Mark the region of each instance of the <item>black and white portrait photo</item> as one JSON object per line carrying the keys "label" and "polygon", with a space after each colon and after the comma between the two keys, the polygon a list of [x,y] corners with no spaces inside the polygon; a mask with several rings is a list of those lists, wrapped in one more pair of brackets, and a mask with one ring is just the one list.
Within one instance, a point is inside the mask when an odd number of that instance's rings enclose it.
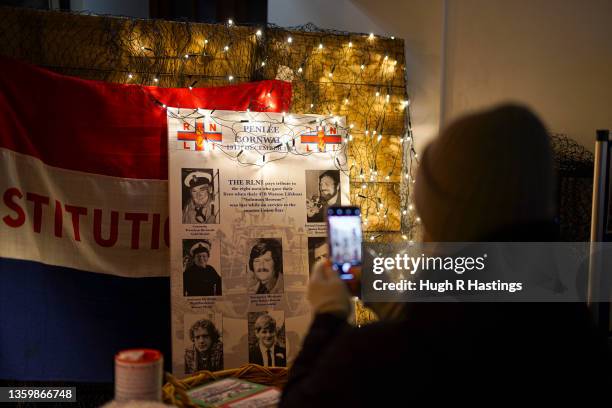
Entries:
{"label": "black and white portrait photo", "polygon": [[219,192],[218,194],[219,176],[218,172],[211,169],[185,168],[181,170],[182,176],[182,224],[219,224]]}
{"label": "black and white portrait photo", "polygon": [[341,205],[340,170],[306,170],[306,196],[307,222],[311,223],[318,222],[324,222],[328,207]]}
{"label": "black and white portrait photo", "polygon": [[308,252],[309,270],[309,274],[312,274],[314,265],[318,262],[322,260],[327,260],[329,257],[329,250],[326,237],[308,237]]}
{"label": "black and white portrait photo", "polygon": [[287,361],[287,356],[285,342],[284,311],[268,311],[266,312],[248,312],[248,319],[249,357],[249,362],[267,367],[286,367]]}
{"label": "black and white portrait photo", "polygon": [[222,296],[222,279],[215,267],[219,265],[219,250],[218,245],[213,245],[211,240],[204,239],[185,239],[183,242],[183,292],[184,296]]}
{"label": "black and white portrait photo", "polygon": [[184,325],[185,329],[185,352],[184,356],[185,366],[185,374],[191,374],[203,370],[216,371],[224,369],[223,354],[222,329],[222,317],[220,313],[215,314],[211,312],[207,314],[189,315],[185,315]]}
{"label": "black and white portrait photo", "polygon": [[261,238],[253,241],[250,249],[247,268],[248,284],[248,293],[256,295],[271,294],[280,294],[284,292],[283,266],[282,247],[282,241],[278,238]]}

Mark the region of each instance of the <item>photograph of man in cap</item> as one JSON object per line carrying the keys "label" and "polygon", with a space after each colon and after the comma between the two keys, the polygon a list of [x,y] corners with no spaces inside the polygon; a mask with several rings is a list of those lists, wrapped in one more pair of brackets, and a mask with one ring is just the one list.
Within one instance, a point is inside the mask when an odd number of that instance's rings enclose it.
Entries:
{"label": "photograph of man in cap", "polygon": [[184,253],[188,256],[185,269],[183,273],[183,286],[184,296],[222,296],[222,282],[221,278],[214,268],[208,264],[210,258],[211,246],[209,240],[183,240]]}
{"label": "photograph of man in cap", "polygon": [[215,192],[215,180],[218,176],[218,171],[215,176],[212,169],[182,169],[183,187],[183,207],[182,224],[217,224],[219,221],[219,209],[218,196]]}
{"label": "photograph of man in cap", "polygon": [[282,247],[280,239],[272,238],[263,238],[257,240],[251,250],[249,258],[248,267],[251,274],[249,279],[251,283],[248,289],[249,294],[275,294],[284,292],[283,268],[282,259]]}
{"label": "photograph of man in cap", "polygon": [[306,178],[307,198],[306,204],[307,210],[307,222],[324,222],[328,207],[341,205],[340,178],[340,174],[339,170],[328,170],[324,171],[312,170],[306,170]]}

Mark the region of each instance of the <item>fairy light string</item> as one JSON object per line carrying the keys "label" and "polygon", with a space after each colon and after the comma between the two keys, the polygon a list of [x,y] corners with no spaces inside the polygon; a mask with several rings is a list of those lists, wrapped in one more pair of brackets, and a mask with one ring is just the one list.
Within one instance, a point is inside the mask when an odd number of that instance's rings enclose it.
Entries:
{"label": "fairy light string", "polygon": [[[411,103],[406,89],[407,77],[403,40],[366,33],[354,33],[321,29],[311,24],[287,28],[275,26],[247,26],[234,19],[223,24],[208,24],[95,16],[22,9],[8,9],[0,11],[5,26],[0,30],[5,55],[21,56],[24,49],[32,50],[25,58],[32,63],[63,73],[89,79],[146,86],[181,87],[193,93],[194,101],[198,101],[197,88],[230,85],[266,79],[286,80],[292,83],[291,111],[285,113],[296,118],[307,115],[322,115],[326,118],[346,117],[342,133],[346,135],[340,149],[330,156],[330,166],[346,168],[350,179],[350,198],[352,203],[361,206],[366,239],[380,242],[417,239],[418,223],[410,197],[415,179],[414,170],[418,160],[410,116]],[[256,157],[257,153],[238,155],[239,151],[226,151],[227,156],[241,166],[264,165],[300,153],[291,148],[282,153]],[[29,45],[22,39],[37,38],[45,31],[45,52],[38,52],[35,44]],[[249,108],[251,112],[273,110],[267,105],[254,101]],[[156,109],[165,109],[169,103],[151,98]],[[187,115],[194,115],[185,107],[178,107]],[[232,128],[233,124],[224,122],[223,126]],[[266,118],[272,125],[277,119]],[[289,141],[299,136],[291,134]]]}

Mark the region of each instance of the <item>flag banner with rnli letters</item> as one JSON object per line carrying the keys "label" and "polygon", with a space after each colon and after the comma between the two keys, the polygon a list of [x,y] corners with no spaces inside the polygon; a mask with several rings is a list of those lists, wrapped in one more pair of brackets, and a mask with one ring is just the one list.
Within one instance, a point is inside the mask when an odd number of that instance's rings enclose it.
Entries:
{"label": "flag banner with rnli letters", "polygon": [[[20,62],[0,58],[0,191],[0,373],[0,377],[22,380],[65,380],[110,382],[113,377],[113,356],[121,349],[146,347],[160,349],[170,361],[169,231],[168,210],[168,128],[165,105],[218,109],[287,111],[291,100],[291,84],[280,81],[268,81],[213,88],[179,89],[107,83],[68,77]],[[197,143],[185,134],[184,144]],[[211,141],[222,135],[206,134]]]}
{"label": "flag banner with rnli letters", "polygon": [[327,256],[325,215],[329,206],[349,204],[349,183],[346,164],[345,117],[242,111],[168,108],[169,190],[173,372],[181,377],[204,369],[212,371],[240,366],[248,362],[269,366],[285,367],[296,357],[310,322],[311,314],[306,295],[309,274],[316,260]]}

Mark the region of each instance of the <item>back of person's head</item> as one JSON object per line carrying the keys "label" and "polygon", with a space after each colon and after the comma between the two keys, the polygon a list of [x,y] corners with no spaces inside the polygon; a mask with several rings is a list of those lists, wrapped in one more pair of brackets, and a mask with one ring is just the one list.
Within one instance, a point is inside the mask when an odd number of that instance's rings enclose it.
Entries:
{"label": "back of person's head", "polygon": [[438,138],[427,147],[422,157],[416,181],[414,197],[416,206],[429,240],[441,242],[480,241],[501,230],[533,223],[551,222],[555,214],[555,179],[552,154],[549,138],[544,126],[535,114],[525,107],[514,105],[502,105],[492,109],[460,118],[445,129]]}

